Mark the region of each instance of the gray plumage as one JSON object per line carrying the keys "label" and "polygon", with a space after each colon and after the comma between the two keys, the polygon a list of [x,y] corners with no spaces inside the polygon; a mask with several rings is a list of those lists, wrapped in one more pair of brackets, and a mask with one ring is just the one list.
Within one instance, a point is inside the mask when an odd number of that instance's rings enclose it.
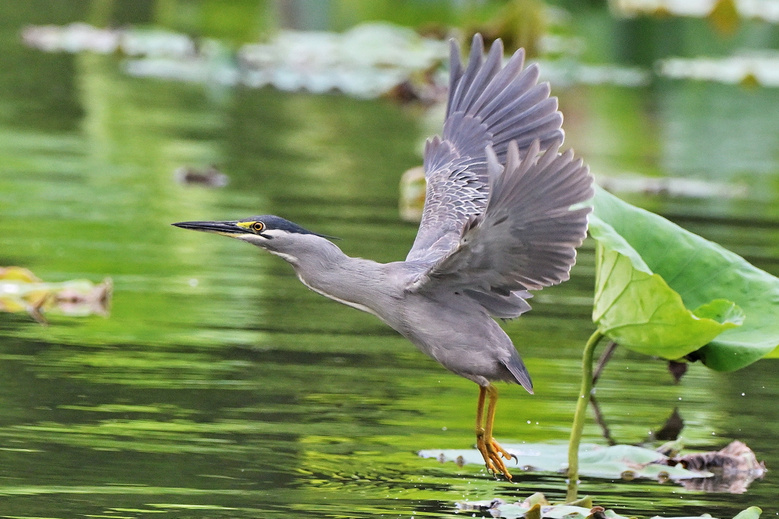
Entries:
{"label": "gray plumage", "polygon": [[503,45],[498,40],[484,59],[482,38],[475,36],[467,67],[462,69],[458,46],[452,43],[450,89],[443,134],[426,142],[424,161],[427,183],[425,207],[417,236],[406,260],[385,264],[348,256],[326,238],[276,216],[257,216],[238,221],[177,223],[179,227],[228,235],[253,244],[279,256],[291,264],[302,282],[317,293],[377,316],[450,371],[474,381],[482,388],[480,404],[487,390],[491,402],[486,425],[477,424],[478,445],[489,468],[509,474],[499,457],[508,455],[491,439],[495,394],[491,381],[516,382],[532,393],[531,379],[514,345],[493,318],[515,318],[529,309],[529,292],[567,280],[579,246],[586,235],[588,207],[572,208],[592,197],[592,179],[581,160],[575,160],[571,151],[558,153],[563,139],[562,116],[547,84],[538,84],[538,66],[524,67],[524,52],[518,51],[502,66]]}

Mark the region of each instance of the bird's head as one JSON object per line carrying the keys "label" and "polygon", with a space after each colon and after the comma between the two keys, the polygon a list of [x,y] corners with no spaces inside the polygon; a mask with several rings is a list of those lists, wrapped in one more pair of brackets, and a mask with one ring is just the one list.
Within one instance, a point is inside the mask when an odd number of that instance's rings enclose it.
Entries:
{"label": "bird's head", "polygon": [[181,228],[223,235],[245,241],[283,257],[289,261],[295,259],[301,253],[331,237],[310,231],[292,222],[280,217],[272,215],[260,215],[239,220],[225,221],[191,221],[171,224]]}

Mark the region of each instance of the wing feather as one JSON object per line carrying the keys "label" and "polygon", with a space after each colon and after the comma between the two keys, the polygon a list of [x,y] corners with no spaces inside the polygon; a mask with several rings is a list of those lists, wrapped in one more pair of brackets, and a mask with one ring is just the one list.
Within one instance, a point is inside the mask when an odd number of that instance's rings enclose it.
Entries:
{"label": "wing feather", "polygon": [[530,307],[517,305],[510,311],[507,301],[526,290],[535,290],[565,281],[576,259],[576,249],[586,236],[588,207],[571,208],[593,197],[592,179],[586,166],[569,151],[558,153],[561,142],[557,141],[543,149],[536,139],[521,158],[519,148],[515,142],[509,143],[505,167],[501,166],[497,154],[489,148],[487,152],[492,181],[490,195],[484,213],[470,219],[462,232],[457,247],[418,278],[413,286],[414,290],[460,290],[470,295],[489,311],[491,307],[500,310],[502,318],[513,311],[515,317]]}
{"label": "wing feather", "polygon": [[[474,105],[474,101],[481,98],[481,95],[490,90],[488,87],[491,81],[498,73],[501,69],[501,63],[503,56],[503,48],[501,44],[492,46],[485,61],[481,63],[472,80],[463,91],[462,99],[456,104],[448,107],[450,113],[456,111],[469,112],[477,112],[479,107]],[[480,43],[472,46],[470,59],[472,64],[474,64],[481,60],[484,46]]]}
{"label": "wing feather", "polygon": [[428,140],[425,150],[425,168],[427,184],[426,201],[418,233],[406,260],[430,266],[451,253],[458,245],[464,225],[484,212],[489,198],[490,176],[487,165],[486,147],[491,147],[500,162],[504,162],[510,141],[514,141],[524,150],[536,139],[543,145],[563,139],[562,116],[557,109],[557,100],[549,97],[549,84],[538,84],[538,66],[524,68],[524,52],[520,49],[502,67],[503,47],[499,39],[494,42],[485,60],[482,37],[477,34],[473,40],[467,66],[463,69],[459,48],[453,41],[451,46],[450,87],[445,121],[442,136]]}

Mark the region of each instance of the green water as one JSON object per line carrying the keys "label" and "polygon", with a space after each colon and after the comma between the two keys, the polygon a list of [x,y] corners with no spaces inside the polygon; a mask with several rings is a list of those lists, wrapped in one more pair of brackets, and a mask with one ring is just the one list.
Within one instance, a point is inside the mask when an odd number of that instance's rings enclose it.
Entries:
{"label": "green water", "polygon": [[[260,213],[277,213],[316,231],[341,237],[339,244],[348,254],[388,261],[404,258],[417,229],[397,219],[399,173],[421,162],[420,149],[431,125],[424,111],[388,102],[250,90],[232,90],[124,76],[117,57],[39,53],[17,42],[21,20],[7,19],[3,24],[0,84],[0,264],[25,266],[47,281],[112,278],[115,288],[110,318],[53,318],[45,328],[24,314],[0,314],[0,517],[455,517],[455,501],[500,498],[513,501],[540,490],[558,501],[566,495],[563,476],[518,473],[513,483],[493,479],[480,467],[444,465],[414,455],[423,448],[472,447],[477,386],[448,373],[371,316],[325,300],[300,286],[287,264],[236,241],[175,229],[168,224],[180,220],[235,218]],[[688,199],[634,195],[626,197],[738,252],[763,269],[779,275],[779,165],[775,90],[666,80],[642,89],[584,85],[556,90],[566,117],[567,139],[599,175],[628,171],[732,182],[747,188],[744,199]],[[662,362],[619,351],[599,383],[597,396],[612,437],[622,443],[640,443],[677,408],[686,422],[682,434],[691,448],[720,449],[734,438],[746,442],[771,469],[779,465],[776,360],[765,360],[734,374],[713,373],[695,364],[679,385],[674,385]],[[532,398],[517,387],[504,387],[495,432],[504,441],[566,441],[579,383],[579,354],[592,329],[589,314],[594,268],[591,242],[586,242],[570,282],[537,295],[532,313],[505,325],[525,359],[537,385]],[[741,495],[690,491],[673,484],[585,480],[581,491],[623,514],[731,516],[753,503],[774,516],[779,485],[772,472]],[[172,177],[176,167],[216,163],[231,179],[223,190],[179,185]],[[585,428],[585,441],[604,441],[592,419]]]}

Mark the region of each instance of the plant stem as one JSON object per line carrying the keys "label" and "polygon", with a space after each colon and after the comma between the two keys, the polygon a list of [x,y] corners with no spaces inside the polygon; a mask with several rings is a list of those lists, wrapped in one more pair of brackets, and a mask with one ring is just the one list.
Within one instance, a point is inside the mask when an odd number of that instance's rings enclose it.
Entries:
{"label": "plant stem", "polygon": [[578,464],[579,448],[585,420],[586,413],[593,385],[593,365],[594,351],[597,344],[602,338],[603,334],[596,330],[591,336],[585,346],[582,359],[582,380],[580,392],[575,411],[569,444],[568,455],[568,480],[566,501],[571,502],[577,499],[578,493],[579,475]]}
{"label": "plant stem", "polygon": [[596,385],[598,380],[600,376],[616,350],[618,344],[613,341],[609,341],[605,349],[602,353],[595,368],[593,376],[593,386]]}

